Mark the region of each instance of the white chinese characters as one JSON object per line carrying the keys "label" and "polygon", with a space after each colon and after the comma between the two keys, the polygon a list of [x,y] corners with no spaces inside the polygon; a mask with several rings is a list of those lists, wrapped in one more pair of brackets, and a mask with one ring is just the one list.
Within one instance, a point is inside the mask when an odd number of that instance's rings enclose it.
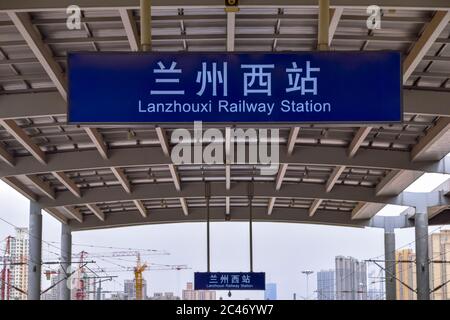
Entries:
{"label": "white chinese characters", "polygon": [[[228,78],[228,63],[207,62],[203,61],[197,71],[195,82],[198,86],[196,93],[197,96],[210,96],[214,97],[218,96],[227,97],[229,93]],[[244,96],[260,94],[268,96],[272,96],[272,75],[275,68],[275,64],[241,64],[240,68],[242,71],[242,91]],[[307,60],[304,67],[299,67],[296,61],[291,61],[291,66],[286,68],[285,72],[287,76],[287,84],[285,88],[285,93],[292,93],[299,92],[301,96],[309,94],[318,95],[318,79],[316,74],[320,72],[320,68],[312,66],[311,61]],[[155,88],[150,91],[150,95],[185,95],[185,90],[180,89],[180,79],[182,75],[182,68],[176,68],[178,62],[172,61],[169,68],[166,67],[163,62],[159,61],[153,72],[157,76],[155,79],[155,87],[162,85],[162,89]]]}
{"label": "white chinese characters", "polygon": [[[153,69],[153,73],[160,75],[177,75],[182,73],[182,69],[175,69],[177,63],[174,60],[168,70],[160,60],[158,63],[159,69]],[[152,95],[184,95],[185,91],[183,90],[151,90],[150,93]],[[160,78],[155,78],[155,83],[179,83],[180,81],[179,77],[170,77],[172,78],[165,77]]]}
{"label": "white chinese characters", "polygon": [[217,63],[212,63],[211,70],[207,70],[207,62],[202,62],[202,70],[197,72],[197,77],[196,82],[201,83],[201,87],[197,94],[197,95],[202,96],[205,90],[208,83],[210,83],[212,87],[212,96],[217,96],[217,90],[218,84],[222,84],[223,90],[223,96],[225,97],[228,95],[227,90],[227,62],[224,62],[222,71],[217,69]]}
{"label": "white chinese characters", "polygon": [[[245,64],[241,65],[241,69],[250,69],[250,71],[244,73],[244,84],[243,86],[244,96],[248,96],[249,93],[265,93],[269,96],[271,96],[271,77],[272,75],[270,71],[263,71],[266,69],[273,69],[275,66],[272,64]],[[259,80],[255,83],[257,78]]]}
{"label": "white chinese characters", "polygon": [[[287,93],[295,91],[300,91],[302,96],[308,93],[312,93],[313,95],[317,95],[317,78],[311,76],[311,72],[319,72],[321,68],[315,68],[311,67],[310,61],[306,61],[306,77],[299,78],[304,69],[298,67],[296,62],[292,62],[292,68],[286,68],[286,72],[288,73],[289,87],[285,89]],[[310,83],[311,87],[307,87]]]}

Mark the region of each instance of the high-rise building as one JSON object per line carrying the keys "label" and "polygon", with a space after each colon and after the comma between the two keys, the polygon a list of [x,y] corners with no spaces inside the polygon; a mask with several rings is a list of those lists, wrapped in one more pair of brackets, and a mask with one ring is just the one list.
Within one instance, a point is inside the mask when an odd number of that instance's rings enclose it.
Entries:
{"label": "high-rise building", "polygon": [[[127,296],[129,300],[136,300],[136,284],[134,279],[130,280],[125,280],[124,283],[124,292]],[[143,285],[142,290],[143,292],[142,297],[144,300],[147,299],[147,284],[145,279],[143,279]]]}
{"label": "high-rise building", "polygon": [[[439,263],[445,261],[450,261],[450,230],[441,230],[443,231],[434,233],[429,236],[429,246],[430,272],[430,289],[433,290],[441,285],[441,287],[431,293],[431,299],[436,300],[450,300],[450,289],[449,285],[442,285],[450,281],[450,264],[446,263]],[[397,283],[397,291],[396,298],[399,300],[413,300],[417,299],[417,295],[412,289],[416,289],[416,266],[415,262],[416,258],[414,251],[411,249],[396,250],[396,276],[399,280]]]}
{"label": "high-rise building", "polygon": [[317,299],[320,300],[335,300],[335,270],[329,269],[331,270],[322,270],[318,272],[317,273]]}
{"label": "high-rise building", "polygon": [[367,272],[366,263],[358,260],[352,257],[337,256],[335,259],[336,271],[336,300],[367,300]]}
{"label": "high-rise building", "polygon": [[61,286],[57,284],[60,280],[60,274],[52,274],[50,278],[50,282],[51,282],[50,286],[54,286],[48,291],[42,295],[41,299],[44,300],[59,300],[61,299],[60,294],[61,290]]}
{"label": "high-rise building", "polygon": [[[22,293],[27,291],[28,273],[28,266],[27,264],[29,247],[28,230],[27,228],[16,228],[15,230],[16,234],[15,237],[11,237],[9,242],[10,248],[10,261],[12,264],[10,267],[10,285],[11,283],[10,290],[9,299],[14,300],[25,300],[27,297],[25,293]],[[22,292],[13,288],[19,288],[24,292]]]}
{"label": "high-rise building", "polygon": [[397,250],[395,255],[396,265],[396,278],[400,281],[397,281],[396,286],[396,300],[413,300],[417,299],[417,294],[413,291],[416,287],[416,274],[415,255],[412,249],[403,249],[401,250]]}
{"label": "high-rise building", "polygon": [[431,299],[436,300],[450,300],[450,284],[442,285],[450,281],[450,263],[441,263],[444,261],[450,261],[450,230],[440,230],[442,231],[431,234],[429,238],[429,257],[431,262],[430,271],[430,287],[432,290],[441,286],[440,288],[432,292]]}
{"label": "high-rise building", "polygon": [[183,290],[182,295],[182,299],[185,300],[216,300],[216,293],[215,291],[203,290],[194,290],[192,282],[188,282],[186,286],[186,289]]}
{"label": "high-rise building", "polygon": [[277,300],[277,284],[275,283],[267,283],[266,286],[265,295],[264,299],[267,300]]}

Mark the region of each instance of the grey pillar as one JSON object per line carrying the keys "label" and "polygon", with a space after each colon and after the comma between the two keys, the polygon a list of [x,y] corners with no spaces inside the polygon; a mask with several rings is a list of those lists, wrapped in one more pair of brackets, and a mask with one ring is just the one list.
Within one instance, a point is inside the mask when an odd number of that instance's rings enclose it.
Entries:
{"label": "grey pillar", "polygon": [[41,268],[42,230],[42,218],[41,209],[40,205],[30,200],[29,232],[29,252],[28,275],[28,285],[27,296],[28,300],[40,300],[41,288]]}
{"label": "grey pillar", "polygon": [[395,267],[396,266],[395,261],[395,233],[394,229],[385,228],[384,238],[385,250],[385,284],[386,300],[396,300],[396,290]]}
{"label": "grey pillar", "polygon": [[430,300],[429,270],[428,247],[428,215],[426,210],[420,210],[426,212],[418,212],[416,209],[415,220],[415,229],[416,251],[416,265],[417,287],[417,300]]}
{"label": "grey pillar", "polygon": [[[60,275],[61,279],[65,278],[71,264],[72,248],[72,238],[71,231],[70,227],[66,224],[62,224],[61,231],[61,267],[62,269]],[[60,300],[70,300],[71,296],[70,291],[67,280],[64,280],[59,283],[60,291]]]}

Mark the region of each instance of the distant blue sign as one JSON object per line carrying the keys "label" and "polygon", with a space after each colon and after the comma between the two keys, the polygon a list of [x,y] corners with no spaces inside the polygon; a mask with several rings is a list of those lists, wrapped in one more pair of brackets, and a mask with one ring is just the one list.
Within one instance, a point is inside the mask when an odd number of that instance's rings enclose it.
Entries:
{"label": "distant blue sign", "polygon": [[219,53],[141,52],[137,53],[69,53],[68,59],[69,79],[69,101],[68,122],[73,123],[178,123],[198,121],[211,122],[279,122],[284,123],[307,122],[342,122],[346,123],[397,122],[402,120],[402,96],[401,55],[397,52],[310,52],[288,53]]}
{"label": "distant blue sign", "polygon": [[228,273],[219,272],[215,273],[201,272],[194,272],[194,289],[197,290],[265,290],[265,272],[249,272],[245,273],[241,272],[234,273],[226,272]]}

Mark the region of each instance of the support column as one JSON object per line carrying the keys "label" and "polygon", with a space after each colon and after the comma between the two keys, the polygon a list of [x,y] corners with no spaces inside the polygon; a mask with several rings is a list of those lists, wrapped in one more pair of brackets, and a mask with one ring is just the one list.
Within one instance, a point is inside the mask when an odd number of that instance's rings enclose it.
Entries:
{"label": "support column", "polygon": [[420,210],[426,212],[419,212],[416,210],[415,218],[416,262],[417,290],[417,300],[429,300],[430,298],[429,260],[428,249],[428,215],[426,210]]}
{"label": "support column", "polygon": [[141,43],[141,50],[144,51],[151,51],[151,0],[140,0],[140,21]]}
{"label": "support column", "polygon": [[319,0],[319,9],[318,40],[318,44],[317,49],[321,51],[329,50],[328,41],[329,43],[329,34],[330,12],[330,0]]}
{"label": "support column", "polygon": [[41,288],[41,266],[42,262],[41,258],[42,242],[42,215],[40,206],[37,202],[30,201],[29,230],[29,239],[28,272],[28,281],[27,300],[40,300]]}
{"label": "support column", "polygon": [[396,266],[395,259],[395,233],[394,229],[385,228],[384,238],[385,244],[385,284],[386,300],[396,300],[396,290],[395,267]]}
{"label": "support column", "polygon": [[[72,251],[72,236],[70,227],[66,224],[62,224],[61,229],[61,268],[60,279],[64,279],[70,270]],[[70,295],[70,290],[67,280],[64,280],[59,283],[60,289],[60,295],[59,300],[70,300],[71,296]]]}

